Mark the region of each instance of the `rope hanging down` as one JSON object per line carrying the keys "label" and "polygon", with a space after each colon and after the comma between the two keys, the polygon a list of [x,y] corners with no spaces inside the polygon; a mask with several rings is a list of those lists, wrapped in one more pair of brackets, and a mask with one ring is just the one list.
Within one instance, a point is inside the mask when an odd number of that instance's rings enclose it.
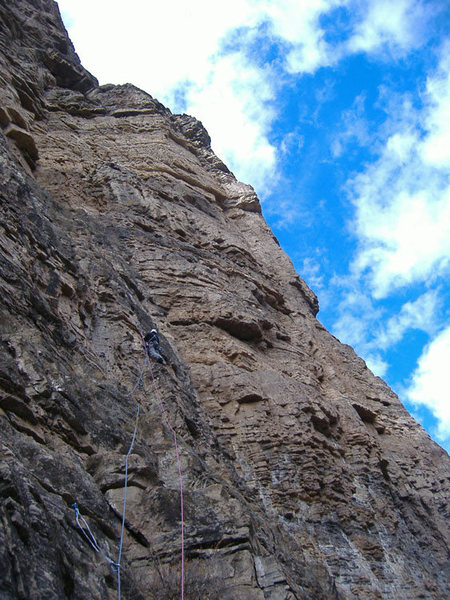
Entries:
{"label": "rope hanging down", "polygon": [[[90,528],[88,524],[80,512],[77,503],[75,503],[71,506],[73,506],[75,513],[76,522],[82,533],[92,547],[96,553],[100,553],[103,558],[116,570],[119,571],[119,564],[115,562],[103,552]],[[84,526],[83,528],[82,523]]]}
{"label": "rope hanging down", "polygon": [[125,523],[126,506],[127,496],[128,465],[128,460],[132,450],[134,443],[137,431],[138,423],[140,412],[140,407],[138,403],[138,405],[135,426],[132,438],[128,452],[126,456],[125,465],[125,471],[124,494],[122,516],[121,532],[120,539],[118,557],[117,563],[118,585],[118,600],[120,600],[121,596],[121,579],[120,577],[121,561],[123,542]]}
{"label": "rope hanging down", "polygon": [[[117,573],[118,600],[121,600],[121,561],[125,523],[128,470],[128,460],[132,450],[136,436],[140,411],[140,406],[138,403],[135,425],[130,445],[126,456],[125,465],[124,499],[123,504],[121,530],[118,557],[117,563],[114,561],[103,552],[90,528],[88,524],[80,512],[76,502],[73,506],[76,518],[76,522],[82,533],[94,550],[102,556],[111,566]],[[145,359],[135,384],[130,392],[125,397],[131,397],[134,393],[142,379],[147,359]]]}
{"label": "rope hanging down", "polygon": [[183,490],[183,485],[181,465],[176,432],[169,420],[167,412],[161,399],[156,381],[154,377],[152,366],[148,354],[146,354],[146,360],[148,364],[155,392],[157,398],[159,402],[164,419],[173,436],[178,470],[180,495],[180,508],[181,530],[181,576],[180,580],[181,594],[181,600],[184,600],[184,564],[185,560],[184,539],[184,513]]}
{"label": "rope hanging down", "polygon": [[[96,553],[99,553],[111,566],[117,572],[118,592],[118,600],[121,600],[121,562],[125,524],[127,494],[128,472],[128,460],[133,448],[137,432],[138,424],[140,413],[140,406],[138,403],[135,425],[130,445],[126,456],[125,465],[124,497],[123,504],[121,530],[117,563],[105,554],[99,545],[87,522],[81,514],[76,503],[72,504],[75,511],[76,522],[82,533]],[[141,334],[143,340],[145,351],[145,358],[137,379],[135,384],[126,397],[132,397],[142,379],[146,364],[148,364],[156,396],[160,405],[166,424],[173,436],[176,455],[180,489],[181,546],[181,600],[184,600],[184,561],[185,557],[184,544],[184,517],[183,484],[180,458],[176,432],[171,424],[166,410],[160,396],[159,391],[153,372],[146,343],[143,335]]]}

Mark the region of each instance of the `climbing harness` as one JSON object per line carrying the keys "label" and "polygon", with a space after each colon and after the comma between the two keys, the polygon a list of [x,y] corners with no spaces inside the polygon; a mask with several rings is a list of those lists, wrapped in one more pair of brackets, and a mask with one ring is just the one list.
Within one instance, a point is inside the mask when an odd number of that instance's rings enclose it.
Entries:
{"label": "climbing harness", "polygon": [[166,363],[165,362],[161,352],[159,337],[156,329],[152,329],[149,333],[147,333],[143,339],[147,353],[152,359],[162,364]]}
{"label": "climbing harness", "polygon": [[[138,403],[134,430],[129,448],[125,460],[125,470],[124,493],[121,528],[118,556],[117,563],[103,552],[88,524],[80,512],[77,503],[72,504],[75,511],[76,522],[84,536],[96,553],[98,553],[106,560],[117,573],[118,600],[121,600],[121,562],[123,546],[127,497],[128,473],[128,460],[133,448],[137,432],[140,413],[140,406]],[[146,365],[148,364],[156,396],[158,400],[166,424],[173,436],[178,470],[180,489],[180,493],[181,543],[181,600],[184,600],[184,513],[182,472],[176,433],[170,422],[168,415],[160,396],[159,391],[153,372],[145,340],[143,334],[141,333],[145,351],[145,358],[137,379],[131,391],[124,396],[128,397],[132,396],[142,380]]]}

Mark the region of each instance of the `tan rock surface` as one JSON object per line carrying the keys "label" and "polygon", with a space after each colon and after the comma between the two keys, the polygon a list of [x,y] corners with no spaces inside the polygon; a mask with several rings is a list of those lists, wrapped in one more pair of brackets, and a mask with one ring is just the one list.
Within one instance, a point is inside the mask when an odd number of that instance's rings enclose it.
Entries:
{"label": "tan rock surface", "polygon": [[186,598],[256,599],[331,598],[445,598],[448,592],[448,457],[403,408],[395,394],[352,351],[329,334],[317,320],[317,298],[297,274],[262,217],[258,200],[251,187],[238,182],[210,149],[209,136],[198,121],[185,115],[173,115],[152,97],[133,86],[100,86],[81,66],[62,26],[56,5],[49,0],[0,1],[1,36],[0,67],[3,86],[0,97],[2,221],[0,263],[2,352],[0,366],[1,465],[0,598],[117,598],[116,575],[80,534],[71,505],[76,501],[105,553],[117,557],[125,476],[125,459],[133,430],[137,401],[142,407],[136,443],[130,455],[126,523],[122,569],[122,598],[179,598],[180,498],[175,447],[147,370],[133,397],[128,396],[143,365],[140,333],[157,324],[167,365],[154,367],[160,398],[178,435],[183,476],[186,544]]}

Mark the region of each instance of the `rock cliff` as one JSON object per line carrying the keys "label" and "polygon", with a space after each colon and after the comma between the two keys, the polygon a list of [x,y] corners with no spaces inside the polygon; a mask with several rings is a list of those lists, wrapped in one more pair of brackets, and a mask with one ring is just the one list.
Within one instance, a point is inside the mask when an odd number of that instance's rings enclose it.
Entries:
{"label": "rock cliff", "polygon": [[[53,0],[0,0],[0,168],[1,186],[0,291],[1,354],[0,363],[0,599],[117,599],[117,576],[102,554],[118,559],[126,460],[140,404],[136,441],[128,458],[126,515],[121,566],[121,595],[125,600],[180,598],[180,493],[174,437],[163,412],[177,433],[184,493],[185,598],[255,600],[385,598],[400,600],[448,598],[448,520],[449,458],[403,408],[395,394],[351,350],[328,333],[316,318],[318,299],[296,272],[265,222],[252,187],[238,182],[211,150],[209,137],[200,122],[186,115],[174,115],[151,96],[131,85],[101,85],[80,64]],[[165,364],[152,364],[155,386],[144,359],[141,332],[158,327]],[[76,522],[75,501],[102,552],[96,552]]]}

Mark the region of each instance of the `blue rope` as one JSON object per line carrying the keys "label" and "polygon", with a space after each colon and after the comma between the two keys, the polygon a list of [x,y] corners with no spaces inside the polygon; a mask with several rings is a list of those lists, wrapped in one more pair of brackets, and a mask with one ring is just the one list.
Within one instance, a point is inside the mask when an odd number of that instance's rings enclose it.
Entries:
{"label": "blue rope", "polygon": [[[120,566],[103,552],[90,528],[88,524],[80,512],[77,503],[75,503],[72,505],[75,511],[76,522],[82,533],[86,539],[92,547],[96,553],[100,553],[103,558],[115,569],[118,570]],[[84,527],[80,524],[83,523]]]}
{"label": "blue rope", "polygon": [[131,391],[127,395],[126,393],[125,397],[131,397],[134,393],[140,383],[142,379],[143,374],[146,367],[147,356],[146,358],[145,356],[144,361],[142,367],[140,371],[136,382],[134,386]]}
{"label": "blue rope", "polygon": [[124,494],[122,517],[122,522],[120,539],[118,557],[117,563],[118,583],[118,600],[120,600],[121,594],[121,584],[120,577],[121,561],[123,542],[125,523],[127,492],[128,468],[128,460],[132,450],[134,443],[137,431],[138,423],[140,412],[140,406],[138,403],[136,419],[133,435],[128,452],[126,456],[125,465],[125,471]]}
{"label": "blue rope", "polygon": [[[128,466],[128,460],[132,450],[136,437],[140,412],[140,406],[138,403],[134,430],[129,448],[126,456],[125,465],[125,471],[124,494],[121,530],[118,557],[117,563],[103,552],[90,528],[88,524],[80,512],[77,503],[74,503],[73,506],[75,513],[76,522],[82,533],[96,553],[98,553],[110,564],[113,569],[117,571],[118,589],[118,600],[121,600],[121,561],[125,523],[126,504],[127,498]],[[131,391],[125,397],[131,397],[134,393],[141,381],[146,365],[147,357],[146,357],[135,384]]]}

